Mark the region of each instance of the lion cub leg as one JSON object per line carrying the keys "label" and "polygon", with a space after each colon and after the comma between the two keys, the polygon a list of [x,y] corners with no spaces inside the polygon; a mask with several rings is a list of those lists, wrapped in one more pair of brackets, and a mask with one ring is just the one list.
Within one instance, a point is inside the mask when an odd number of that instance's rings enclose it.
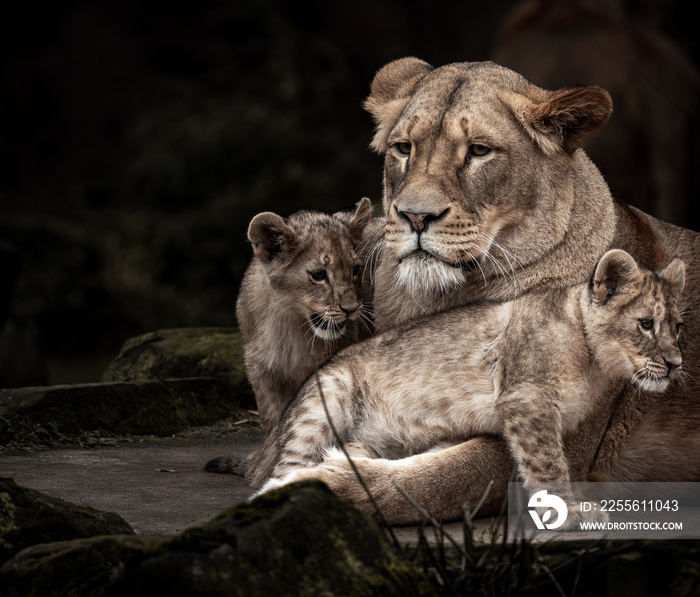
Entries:
{"label": "lion cub leg", "polygon": [[[503,421],[504,434],[510,446],[518,467],[518,471],[531,496],[547,487],[542,484],[557,483],[569,483],[570,479],[568,462],[563,449],[563,422],[560,409],[560,397],[554,389],[536,384],[521,384],[500,396],[496,403],[496,407]],[[585,517],[593,516],[598,521],[599,513],[585,514],[579,512],[579,507],[570,490],[562,488],[557,493],[566,502],[569,513],[561,530],[574,530]]]}
{"label": "lion cub leg", "polygon": [[598,510],[582,513],[579,505],[568,487],[570,476],[568,462],[563,449],[564,423],[561,412],[561,399],[556,389],[543,384],[526,383],[518,385],[501,395],[496,402],[496,407],[503,421],[504,434],[510,446],[518,467],[518,471],[531,496],[546,487],[542,484],[561,483],[566,485],[557,489],[558,495],[566,502],[569,513],[565,522],[559,530],[576,530],[581,522],[595,522],[607,519],[606,515]]}
{"label": "lion cub leg", "polygon": [[563,426],[561,414],[558,407],[559,399],[555,391],[549,388],[528,383],[518,385],[499,396],[496,402],[496,408],[503,423],[503,429],[517,463],[520,475],[525,483],[569,482],[568,462],[563,451]]}
{"label": "lion cub leg", "polygon": [[[326,450],[337,445],[337,441],[328,419],[329,415],[341,443],[352,442],[352,431],[361,415],[358,402],[354,400],[355,384],[351,374],[347,370],[327,366],[322,373],[306,382],[295,399],[284,412],[273,433],[268,436],[254,461],[246,478],[251,485],[258,486],[269,477],[280,479],[295,469],[314,466],[321,461]],[[354,449],[366,451],[368,446],[362,447],[358,444]],[[327,415],[323,402],[324,398],[328,411]]]}

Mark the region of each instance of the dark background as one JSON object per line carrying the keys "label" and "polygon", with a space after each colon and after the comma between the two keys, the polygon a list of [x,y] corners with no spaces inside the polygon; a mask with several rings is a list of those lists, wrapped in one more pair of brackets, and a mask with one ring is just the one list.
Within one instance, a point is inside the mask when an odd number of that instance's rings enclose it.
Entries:
{"label": "dark background", "polygon": [[612,91],[616,106],[609,134],[589,148],[617,195],[661,217],[698,230],[700,219],[695,208],[699,56],[691,2],[657,1],[534,1],[357,0],[353,2],[259,0],[186,2],[72,0],[49,4],[18,3],[0,22],[0,320],[8,315],[0,342],[0,387],[45,383],[97,381],[104,365],[130,336],[164,327],[235,325],[235,295],[250,254],[245,234],[249,220],[258,211],[271,210],[285,215],[301,208],[335,210],[352,206],[362,196],[381,199],[381,159],[367,150],[373,123],[361,107],[375,71],[391,59],[414,54],[436,65],[458,61],[498,58],[547,88],[571,83],[599,83]]}

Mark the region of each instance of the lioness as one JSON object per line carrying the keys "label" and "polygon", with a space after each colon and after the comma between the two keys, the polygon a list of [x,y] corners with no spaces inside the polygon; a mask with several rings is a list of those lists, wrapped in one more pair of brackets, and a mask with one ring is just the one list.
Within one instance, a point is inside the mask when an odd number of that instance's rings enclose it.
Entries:
{"label": "lioness", "polygon": [[[677,343],[682,322],[677,303],[685,283],[683,262],[677,259],[657,273],[641,269],[627,252],[617,249],[606,252],[588,283],[567,288],[528,293],[513,301],[458,308],[433,316],[351,346],[305,383],[252,463],[251,482],[258,483],[270,475],[261,492],[304,477],[337,442],[360,444],[368,454],[392,459],[421,452],[446,440],[464,439],[476,434],[497,433],[504,435],[517,462],[520,476],[532,490],[542,483],[569,483],[569,466],[562,447],[562,432],[574,430],[604,394],[620,390],[629,383],[649,392],[660,392],[681,375],[682,357]],[[449,354],[437,354],[432,347],[444,339],[446,329],[464,328],[460,336],[451,337]],[[575,528],[584,514],[573,509],[568,525]],[[406,376],[405,356],[416,359]]]}
{"label": "lioness", "polygon": [[[461,305],[505,301],[546,288],[564,288],[584,282],[602,255],[609,249],[622,248],[649,269],[657,270],[677,255],[686,263],[686,285],[683,298],[686,330],[681,347],[686,357],[688,380],[682,389],[650,397],[645,412],[635,406],[645,401],[632,391],[607,396],[576,431],[564,436],[572,481],[587,479],[594,465],[612,480],[700,480],[700,421],[698,284],[700,235],[659,221],[614,200],[603,178],[580,147],[583,140],[606,124],[613,106],[605,90],[592,86],[545,91],[514,72],[493,63],[458,63],[436,68],[416,58],[406,58],[387,64],[376,74],[366,106],[378,124],[372,147],[385,155],[384,183],[385,241],[375,280],[375,315],[380,330],[403,325],[413,318]],[[481,436],[443,450],[397,460],[361,459],[357,466],[389,523],[410,523],[416,519],[416,512],[394,487],[393,480],[442,521],[461,517],[463,502],[477,504],[491,479],[497,481],[480,513],[493,512],[502,502],[513,464],[504,441],[498,436]],[[332,458],[313,470],[340,496],[372,512],[373,508],[346,461]],[[431,349],[436,353],[450,350],[450,338],[462,333],[457,321]],[[611,458],[610,442],[621,448],[619,458]],[[412,363],[408,354],[403,364],[409,377]],[[632,425],[629,417],[641,419]]]}
{"label": "lioness", "polygon": [[360,338],[362,327],[370,324],[361,320],[363,308],[361,289],[362,264],[358,255],[364,232],[371,219],[371,202],[366,197],[357,204],[354,213],[328,214],[302,211],[285,218],[270,212],[259,213],[250,222],[248,236],[253,248],[254,255],[243,279],[237,302],[237,319],[244,339],[246,371],[254,391],[263,429],[268,433],[277,422],[281,412],[313,370],[337,351]]}

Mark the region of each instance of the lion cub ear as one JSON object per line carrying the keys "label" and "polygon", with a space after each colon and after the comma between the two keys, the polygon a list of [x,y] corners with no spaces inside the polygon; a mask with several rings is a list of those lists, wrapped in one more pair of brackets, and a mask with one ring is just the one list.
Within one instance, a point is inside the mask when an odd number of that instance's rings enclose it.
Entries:
{"label": "lion cub ear", "polygon": [[248,230],[248,238],[252,244],[255,257],[265,264],[283,255],[289,256],[296,251],[297,233],[287,224],[281,216],[271,212],[264,212],[257,215],[251,220]]}
{"label": "lion cub ear", "polygon": [[363,234],[372,217],[372,207],[370,199],[364,196],[356,205],[356,208],[352,219],[350,223],[350,230],[354,245],[357,246],[362,240]]}
{"label": "lion cub ear", "polygon": [[546,155],[551,155],[561,148],[570,153],[582,146],[585,139],[599,130],[606,124],[612,112],[612,101],[608,92],[597,85],[565,88],[552,92],[546,92],[544,101],[536,102],[521,95],[512,96],[512,107],[515,115],[529,134]]}
{"label": "lion cub ear", "polygon": [[685,264],[680,258],[675,258],[668,266],[656,272],[659,277],[670,285],[675,296],[680,296],[685,286],[686,277],[685,276]]}
{"label": "lion cub ear", "polygon": [[420,80],[434,68],[424,61],[414,57],[406,57],[389,63],[380,69],[375,76],[371,85],[370,94],[364,103],[365,109],[371,113],[376,124],[376,133],[370,146],[379,153],[386,151],[389,134],[396,124]]}
{"label": "lion cub ear", "polygon": [[597,265],[592,282],[593,300],[600,305],[606,305],[612,298],[629,294],[636,286],[643,276],[634,258],[623,250],[616,249],[606,252]]}

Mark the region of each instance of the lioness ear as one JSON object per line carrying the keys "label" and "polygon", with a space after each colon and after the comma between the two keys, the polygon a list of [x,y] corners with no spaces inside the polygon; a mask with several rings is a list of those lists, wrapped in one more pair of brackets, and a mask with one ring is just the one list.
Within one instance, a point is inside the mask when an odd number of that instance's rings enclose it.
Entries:
{"label": "lioness ear", "polygon": [[548,98],[540,103],[536,103],[521,95],[513,97],[513,112],[533,139],[547,156],[553,154],[559,147],[570,153],[582,146],[585,139],[603,127],[607,122],[612,112],[612,101],[608,92],[597,86],[565,88],[551,93]]}
{"label": "lioness ear", "polygon": [[592,281],[593,298],[600,305],[605,305],[612,298],[626,293],[631,285],[640,279],[642,275],[636,262],[628,253],[622,250],[617,249],[609,251],[602,257],[597,266]]}
{"label": "lioness ear", "polygon": [[418,58],[406,57],[389,63],[380,69],[375,76],[371,85],[370,94],[364,103],[365,109],[371,113],[376,124],[376,132],[370,147],[379,153],[384,152],[387,148],[387,140],[391,131],[398,121],[418,82],[428,73],[433,70],[432,66]]}
{"label": "lioness ear", "polygon": [[685,286],[685,264],[681,259],[675,258],[668,266],[656,272],[660,278],[670,284],[675,295],[680,296]]}
{"label": "lioness ear", "polygon": [[370,199],[364,196],[356,205],[356,209],[353,217],[350,223],[350,230],[354,245],[356,246],[361,241],[365,229],[371,220],[372,212],[372,207]]}
{"label": "lioness ear", "polygon": [[297,234],[291,227],[287,225],[282,217],[272,212],[264,212],[257,215],[252,219],[248,229],[248,237],[252,245],[255,256],[261,261],[266,263],[284,254],[289,254],[295,251],[296,247]]}

